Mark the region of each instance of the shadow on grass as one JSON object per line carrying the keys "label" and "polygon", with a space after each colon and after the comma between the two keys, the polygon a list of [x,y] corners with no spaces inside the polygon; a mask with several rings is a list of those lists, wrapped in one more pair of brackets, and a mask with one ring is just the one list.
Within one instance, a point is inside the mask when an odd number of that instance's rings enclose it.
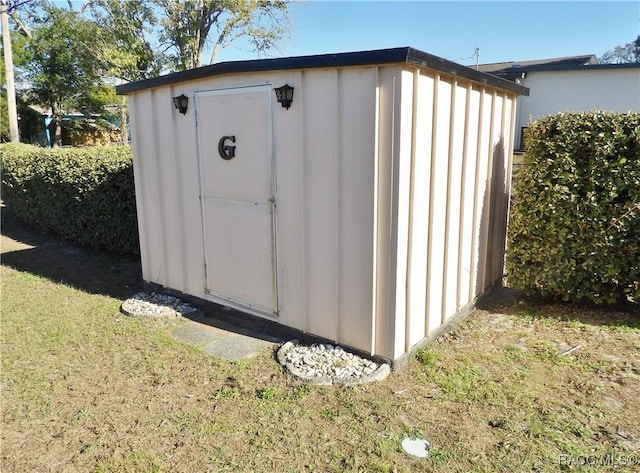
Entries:
{"label": "shadow on grass", "polygon": [[142,289],[141,265],[139,257],[113,254],[80,247],[51,235],[47,235],[35,228],[21,221],[4,206],[2,206],[2,235],[29,247],[11,251],[9,243],[3,242],[1,262],[4,266],[43,277],[55,282],[62,283],[93,294],[103,294],[124,300]]}
{"label": "shadow on grass", "polygon": [[640,329],[640,304],[630,302],[612,306],[588,304],[581,304],[562,302],[546,299],[531,291],[507,287],[497,286],[477,300],[476,308],[494,312],[501,312],[528,319],[555,319],[563,321],[578,321],[582,323],[597,326],[609,326],[624,329]]}
{"label": "shadow on grass", "polygon": [[40,230],[20,220],[4,206],[2,206],[2,236],[18,242],[18,245],[3,239],[1,265],[42,277],[56,283],[62,283],[93,294],[101,294],[114,297],[123,301],[141,291],[154,291],[174,295],[192,304],[200,309],[197,315],[185,315],[185,318],[206,325],[231,332],[273,342],[281,342],[299,333],[281,325],[206,301],[162,287],[143,283],[139,257],[118,255],[82,247],[53,235],[45,234]]}

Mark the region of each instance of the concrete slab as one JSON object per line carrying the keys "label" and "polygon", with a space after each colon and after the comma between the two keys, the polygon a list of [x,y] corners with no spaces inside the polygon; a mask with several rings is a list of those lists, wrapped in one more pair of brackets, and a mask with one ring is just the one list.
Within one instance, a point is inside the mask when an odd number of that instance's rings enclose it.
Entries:
{"label": "concrete slab", "polygon": [[188,321],[169,330],[170,335],[176,339],[188,343],[201,349],[211,355],[232,361],[254,357],[258,352],[267,347],[275,348],[277,344],[271,341],[265,340],[261,338],[226,330],[199,322],[193,321]]}
{"label": "concrete slab", "polygon": [[170,330],[171,335],[178,340],[184,341],[196,346],[201,346],[210,343],[211,341],[219,339],[229,335],[227,331],[222,330],[218,328],[195,322],[189,321]]}
{"label": "concrete slab", "polygon": [[222,338],[212,341],[201,347],[205,352],[218,357],[233,361],[250,358],[254,357],[258,352],[267,347],[275,348],[276,344],[267,341],[249,337],[244,335],[235,335]]}

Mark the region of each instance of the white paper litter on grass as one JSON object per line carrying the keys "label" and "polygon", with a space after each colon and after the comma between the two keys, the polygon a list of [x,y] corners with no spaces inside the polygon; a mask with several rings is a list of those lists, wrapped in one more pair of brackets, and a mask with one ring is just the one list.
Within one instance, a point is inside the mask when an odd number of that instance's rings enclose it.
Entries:
{"label": "white paper litter on grass", "polygon": [[425,458],[429,456],[429,452],[430,444],[428,441],[421,439],[405,438],[402,442],[402,446],[406,453],[410,455],[415,456],[421,458]]}

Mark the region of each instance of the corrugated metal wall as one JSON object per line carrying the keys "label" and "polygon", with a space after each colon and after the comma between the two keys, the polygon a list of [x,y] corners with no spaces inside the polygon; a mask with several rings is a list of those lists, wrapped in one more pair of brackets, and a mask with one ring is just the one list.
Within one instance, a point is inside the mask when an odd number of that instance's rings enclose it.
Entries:
{"label": "corrugated metal wall", "polygon": [[278,186],[278,260],[281,279],[280,294],[282,323],[365,350],[370,350],[373,259],[374,165],[377,68],[356,68],[303,71],[273,81],[276,85],[286,82],[296,87],[294,104],[288,112],[276,105],[275,121]]}
{"label": "corrugated metal wall", "polygon": [[223,77],[138,92],[129,97],[131,109],[143,270],[145,280],[204,298],[204,259],[199,197],[198,164],[195,136],[193,100],[185,117],[173,110],[171,97],[183,93],[192,98],[195,91],[271,83],[275,88],[287,82],[295,87],[294,105],[287,111],[274,103],[274,139],[276,154],[277,248],[280,314],[277,322],[365,350],[371,350],[373,259],[374,174],[376,141],[376,101],[379,75],[377,67],[284,72]]}
{"label": "corrugated metal wall", "polygon": [[[381,102],[395,102],[395,122],[380,129],[393,130],[391,136],[381,136],[381,142],[391,142],[394,152],[380,166],[395,176],[389,183],[380,180],[378,240],[385,239],[387,227],[397,229],[388,247],[378,246],[378,314],[375,352],[389,358],[396,359],[436,330],[467,305],[502,275],[503,258],[509,191],[508,186],[516,96],[422,70],[414,70],[396,76],[393,91],[384,93]],[[388,208],[383,199],[392,194],[394,203]]]}
{"label": "corrugated metal wall", "polygon": [[171,97],[184,88],[159,88],[128,96],[130,107],[137,205],[140,235],[142,269],[144,279],[193,295],[200,295],[204,288],[204,257],[202,239],[202,224],[199,200],[199,183],[193,106],[185,117],[175,111]]}
{"label": "corrugated metal wall", "polygon": [[[294,101],[289,111],[273,103],[273,119],[276,177],[276,212],[279,316],[277,322],[394,360],[436,330],[501,275],[508,192],[508,176],[515,97],[405,65],[399,66],[318,69],[221,76],[137,92],[129,95],[142,258],[144,279],[205,299],[203,242],[193,97],[196,91],[271,83],[275,88],[286,83],[295,87]],[[174,110],[171,97],[183,93],[192,99],[185,117]]]}

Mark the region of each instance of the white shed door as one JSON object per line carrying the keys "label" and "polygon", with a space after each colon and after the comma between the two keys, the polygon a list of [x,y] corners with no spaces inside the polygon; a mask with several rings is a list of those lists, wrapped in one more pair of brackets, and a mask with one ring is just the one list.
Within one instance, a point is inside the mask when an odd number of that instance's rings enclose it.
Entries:
{"label": "white shed door", "polygon": [[200,92],[196,92],[198,150],[201,179],[201,201],[204,225],[204,244],[206,271],[205,289],[208,294],[233,306],[268,315],[277,315],[277,293],[275,243],[271,92],[271,86],[258,86]]}

